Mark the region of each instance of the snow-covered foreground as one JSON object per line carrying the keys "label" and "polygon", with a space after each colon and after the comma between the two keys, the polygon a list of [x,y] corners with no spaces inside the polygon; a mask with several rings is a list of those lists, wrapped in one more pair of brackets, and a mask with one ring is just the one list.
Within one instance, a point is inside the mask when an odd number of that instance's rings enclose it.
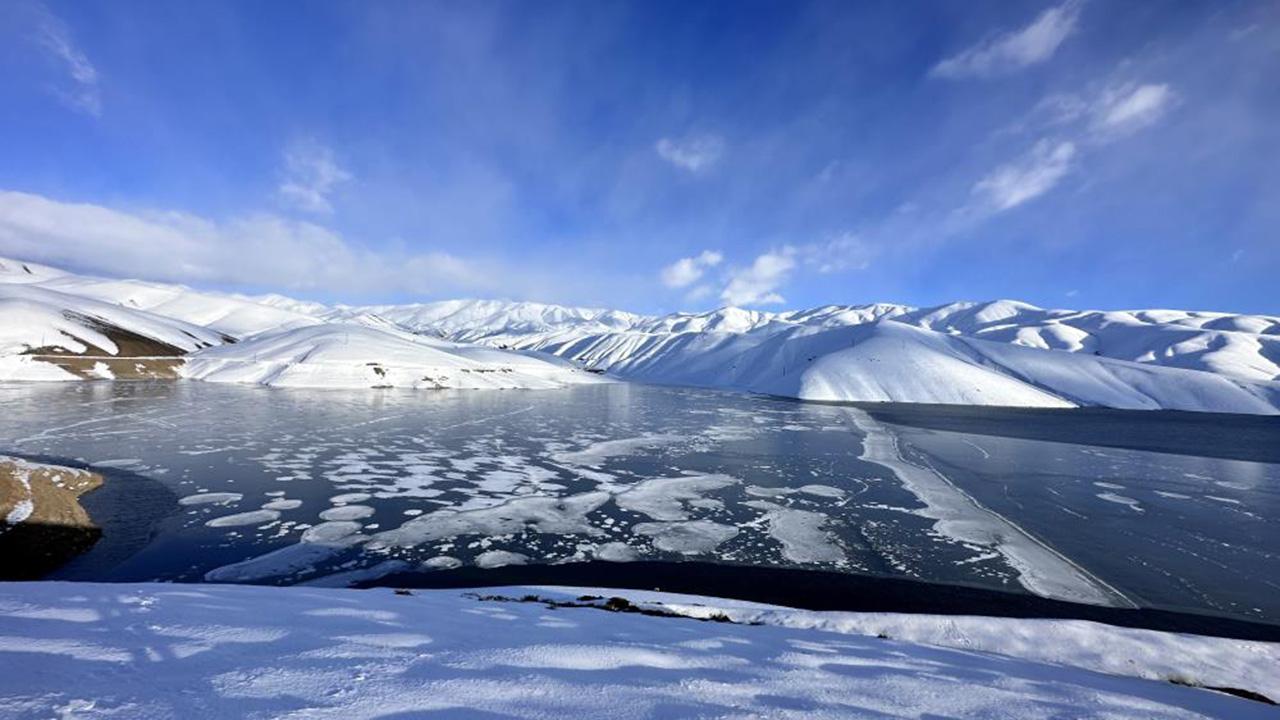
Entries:
{"label": "snow-covered foreground", "polygon": [[1113,628],[1087,622],[805,612],[733,601],[635,591],[622,592],[636,607],[689,617],[670,617],[516,601],[527,595],[561,601],[613,591],[542,588],[394,592],[200,585],[21,583],[0,586],[0,716],[20,718],[208,718],[609,717],[692,717],[1259,718],[1276,716],[1269,705],[1172,682],[1231,687],[1275,697],[1280,689],[1280,645]]}
{"label": "snow-covered foreground", "polygon": [[[508,351],[531,351],[622,378],[667,384],[728,388],[813,400],[1051,407],[1097,406],[1263,414],[1280,414],[1280,317],[1166,310],[1104,311],[1049,310],[1014,301],[960,302],[927,309],[891,304],[836,306],[772,313],[734,308],[653,317],[618,311],[518,302],[459,300],[420,304],[336,308],[275,295],[252,297],[201,292],[174,285],[85,277],[30,263],[0,257],[0,379],[49,380],[112,376],[118,365],[87,365],[68,371],[34,356],[38,348],[59,347],[67,352],[124,355],[102,329],[135,334],[185,357],[185,376],[207,380],[312,387],[544,387],[581,381],[569,368]],[[458,357],[510,375],[504,379],[463,377]],[[431,342],[411,334],[452,342]]]}

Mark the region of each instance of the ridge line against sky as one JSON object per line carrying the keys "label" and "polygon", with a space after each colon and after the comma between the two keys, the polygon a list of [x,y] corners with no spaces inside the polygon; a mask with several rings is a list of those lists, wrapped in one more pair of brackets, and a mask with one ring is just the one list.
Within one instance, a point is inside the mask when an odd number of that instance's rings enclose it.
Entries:
{"label": "ridge line against sky", "polygon": [[1132,7],[1097,2],[924,4],[824,3],[718,5],[674,3],[315,4],[301,9],[244,2],[133,12],[115,3],[14,1],[0,10],[0,129],[7,161],[0,167],[0,253],[88,273],[186,283],[210,289],[282,293],[332,303],[407,302],[461,296],[494,296],[656,313],[731,305],[764,308],[889,301],[927,307],[958,299],[1018,298],[1041,306],[1166,307],[1280,314],[1280,294],[1272,289],[1280,267],[1280,170],[1263,149],[1279,147],[1280,2],[1225,2],[1203,7],[1157,1]]}

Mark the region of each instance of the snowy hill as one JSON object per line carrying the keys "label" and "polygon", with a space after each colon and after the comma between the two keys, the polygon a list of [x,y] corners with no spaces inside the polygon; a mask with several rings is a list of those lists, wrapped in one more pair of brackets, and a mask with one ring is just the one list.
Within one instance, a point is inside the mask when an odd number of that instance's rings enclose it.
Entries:
{"label": "snowy hill", "polygon": [[176,358],[190,352],[226,342],[228,338],[220,333],[173,318],[49,289],[41,283],[0,283],[0,377],[24,380],[57,380],[90,377],[171,377]]}
{"label": "snowy hill", "polygon": [[177,285],[130,280],[106,279],[68,273],[32,263],[0,258],[0,285],[24,284],[79,297],[87,298],[177,320],[237,338],[268,330],[314,324],[319,321],[313,316],[285,308],[257,302],[242,296],[204,292]]}
{"label": "snowy hill", "polygon": [[182,371],[184,377],[213,382],[246,383],[287,387],[330,387],[353,388],[384,387],[446,389],[519,388],[553,388],[569,384],[601,382],[599,378],[569,364],[481,346],[469,346],[425,337],[387,327],[378,328],[355,322],[314,325],[258,335],[241,343],[208,349],[189,357]]}
{"label": "snowy hill", "polygon": [[1225,687],[1275,698],[1280,657],[1274,644],[1116,628],[1089,622],[818,612],[656,592],[524,587],[431,591],[351,590],[204,585],[53,583],[9,583],[0,590],[0,662],[21,672],[0,673],[0,714],[6,717],[393,718],[425,717],[532,718],[762,717],[781,718],[918,717],[1017,718],[1274,718],[1274,707],[1204,687]]}
{"label": "snowy hill", "polygon": [[[887,401],[1059,407],[1094,405],[1134,409],[1172,409],[1272,414],[1280,411],[1280,318],[1176,311],[1088,311],[1046,310],[1011,300],[916,309],[898,305],[835,306],[771,314],[728,308],[706,313],[632,318],[627,328],[589,333],[577,322],[545,330],[528,330],[505,319],[522,305],[514,302],[509,312],[494,312],[466,332],[480,341],[550,353],[623,378],[652,382],[743,389],[805,399],[831,401]],[[427,324],[414,329],[449,337],[449,327]]]}
{"label": "snowy hill", "polygon": [[[1280,413],[1280,317],[1168,310],[1086,311],[1045,309],[1017,301],[963,302],[928,308],[888,304],[830,306],[778,313],[727,307],[707,312],[648,316],[611,310],[492,300],[460,300],[402,305],[331,306],[274,295],[251,297],[194,291],[181,286],[86,277],[35,264],[0,258],[0,284],[9,321],[0,333],[9,343],[0,350],[0,377],[15,379],[64,379],[73,376],[22,355],[59,329],[91,301],[95,319],[176,347],[172,355],[200,351],[185,371],[188,377],[274,384],[315,383],[324,375],[345,386],[474,387],[494,385],[448,371],[467,354],[458,344],[478,343],[502,350],[532,351],[628,380],[746,390],[821,401],[888,401],[1058,407],[1090,405],[1138,409],[1171,409],[1270,414]],[[496,364],[508,378],[564,378],[565,366],[534,366],[532,357],[510,354],[477,360]],[[252,340],[236,348],[200,349],[229,339]],[[452,345],[430,345],[427,337],[450,341]],[[353,332],[360,336],[359,348],[349,342]],[[69,336],[88,338],[83,328]]]}

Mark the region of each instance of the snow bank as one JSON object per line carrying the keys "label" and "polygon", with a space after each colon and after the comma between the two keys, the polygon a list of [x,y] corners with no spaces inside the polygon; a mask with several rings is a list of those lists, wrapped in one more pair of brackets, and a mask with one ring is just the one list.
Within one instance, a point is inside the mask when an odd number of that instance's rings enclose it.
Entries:
{"label": "snow bank", "polygon": [[[1082,622],[805,612],[738,602],[646,592],[542,588],[497,588],[482,593],[512,600],[486,600],[458,590],[394,592],[194,585],[19,583],[0,586],[0,663],[23,671],[0,673],[0,715],[20,717],[381,718],[441,715],[460,717],[766,717],[789,718],[918,717],[1024,718],[1074,717],[1273,718],[1273,709],[1261,703],[1173,683],[1169,679],[1276,694],[1280,649],[1275,645],[1128,630]],[[637,604],[676,616],[663,617],[515,601],[529,593],[562,601],[596,593],[627,596]],[[761,625],[693,621],[718,615]]]}

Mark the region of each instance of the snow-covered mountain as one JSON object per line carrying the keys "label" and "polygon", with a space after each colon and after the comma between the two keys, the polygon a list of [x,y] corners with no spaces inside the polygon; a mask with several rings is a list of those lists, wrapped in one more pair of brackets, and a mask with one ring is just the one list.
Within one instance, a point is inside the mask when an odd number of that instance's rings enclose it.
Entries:
{"label": "snow-covered mountain", "polygon": [[599,378],[565,362],[478,345],[458,344],[391,328],[355,323],[327,323],[257,335],[243,342],[202,351],[189,357],[181,373],[186,377],[213,382],[229,382],[291,387],[340,387],[349,388],[388,387],[443,389],[530,388],[555,388],[566,384],[600,382]]}
{"label": "snow-covered mountain", "polygon": [[[406,331],[390,321],[363,310],[336,313],[323,306],[276,297],[261,299],[196,291],[176,285],[85,277],[34,264],[0,258],[0,380],[50,380],[184,377],[208,381],[314,387],[543,388],[602,381],[598,377],[552,357],[434,339]],[[329,314],[343,317],[341,323],[324,322]]]}
{"label": "snow-covered mountain", "polygon": [[[779,313],[728,307],[706,312],[648,316],[620,311],[494,300],[458,300],[402,305],[330,306],[273,295],[252,297],[195,291],[181,286],[87,277],[0,257],[0,302],[8,303],[0,320],[0,377],[34,379],[49,374],[31,358],[35,335],[58,337],[69,317],[93,317],[189,352],[183,372],[189,377],[281,384],[320,382],[359,386],[456,387],[490,386],[448,369],[478,352],[474,344],[558,357],[562,362],[544,368],[527,354],[484,355],[508,378],[540,387],[533,377],[581,378],[567,364],[629,380],[745,390],[820,401],[876,401],[1057,407],[1090,406],[1280,414],[1280,317],[1169,310],[1089,311],[1046,309],[1015,301],[961,302],[926,309],[890,304],[828,306]],[[33,297],[43,309],[41,319],[31,319]],[[244,340],[236,347],[216,347],[230,340]]]}

